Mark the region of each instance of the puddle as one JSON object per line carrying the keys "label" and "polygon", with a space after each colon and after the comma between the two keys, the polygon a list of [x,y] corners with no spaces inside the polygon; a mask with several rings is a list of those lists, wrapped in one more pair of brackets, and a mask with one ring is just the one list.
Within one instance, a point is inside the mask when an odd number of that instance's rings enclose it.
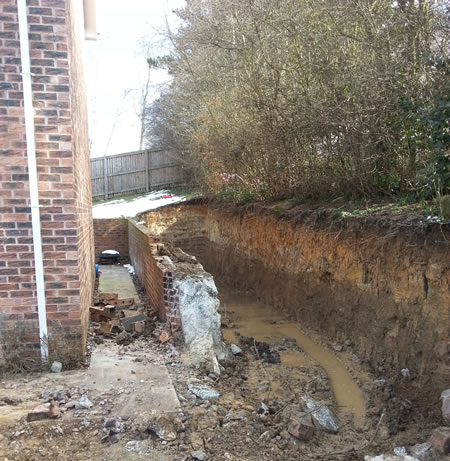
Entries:
{"label": "puddle", "polygon": [[[362,426],[365,418],[365,408],[363,394],[348,371],[335,355],[326,348],[312,341],[309,337],[302,333],[296,323],[285,321],[279,313],[245,293],[237,291],[225,286],[219,286],[219,295],[222,305],[226,304],[228,317],[235,323],[235,331],[244,336],[252,337],[259,341],[271,343],[280,341],[284,338],[294,339],[304,352],[317,362],[327,373],[340,411],[353,414],[355,426]],[[305,366],[305,361],[301,354],[295,351],[284,351],[280,353],[281,362],[286,366],[301,368]],[[236,338],[233,332],[227,329],[223,331],[225,339],[235,342]]]}
{"label": "puddle", "polygon": [[231,328],[223,328],[222,331],[224,340],[225,340],[233,344],[238,344],[238,340],[234,332]]}

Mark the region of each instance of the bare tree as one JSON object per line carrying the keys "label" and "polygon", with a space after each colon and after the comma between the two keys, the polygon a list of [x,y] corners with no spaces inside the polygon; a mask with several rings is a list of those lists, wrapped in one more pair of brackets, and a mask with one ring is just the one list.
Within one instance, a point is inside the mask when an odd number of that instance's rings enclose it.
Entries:
{"label": "bare tree", "polygon": [[139,150],[142,150],[144,146],[146,123],[147,114],[151,98],[155,95],[151,90],[151,69],[149,65],[145,78],[140,87],[139,91],[139,95],[137,105],[137,115],[139,119],[140,129],[139,146]]}

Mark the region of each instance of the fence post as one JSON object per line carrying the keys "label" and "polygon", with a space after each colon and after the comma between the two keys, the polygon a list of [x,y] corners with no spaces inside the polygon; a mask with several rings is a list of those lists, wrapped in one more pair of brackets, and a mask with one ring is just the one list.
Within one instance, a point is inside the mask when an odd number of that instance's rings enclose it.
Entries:
{"label": "fence post", "polygon": [[107,158],[105,155],[103,158],[103,164],[104,182],[104,199],[107,200],[108,198],[108,185],[107,166]]}
{"label": "fence post", "polygon": [[149,192],[149,158],[150,152],[147,150],[145,150],[145,183],[146,191]]}

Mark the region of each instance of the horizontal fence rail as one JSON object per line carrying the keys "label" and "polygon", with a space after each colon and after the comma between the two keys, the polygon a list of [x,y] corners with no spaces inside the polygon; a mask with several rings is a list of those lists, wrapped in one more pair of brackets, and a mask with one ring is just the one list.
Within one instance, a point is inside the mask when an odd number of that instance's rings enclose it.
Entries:
{"label": "horizontal fence rail", "polygon": [[101,198],[106,199],[127,194],[150,191],[156,188],[161,188],[183,184],[183,170],[175,155],[168,150],[145,150],[91,159],[92,198]]}

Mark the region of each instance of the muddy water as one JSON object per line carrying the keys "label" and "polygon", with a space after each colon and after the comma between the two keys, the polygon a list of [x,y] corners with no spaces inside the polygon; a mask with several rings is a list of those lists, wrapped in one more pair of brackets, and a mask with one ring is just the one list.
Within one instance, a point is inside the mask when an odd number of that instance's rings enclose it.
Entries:
{"label": "muddy water", "polygon": [[[264,305],[254,298],[245,293],[237,291],[225,286],[219,286],[219,295],[222,307],[222,314],[229,318],[235,325],[233,329],[224,329],[224,338],[231,342],[238,342],[234,330],[243,336],[252,337],[259,341],[270,343],[278,342],[286,338],[294,339],[304,352],[317,362],[327,373],[340,411],[353,414],[355,425],[359,426],[363,424],[365,416],[365,408],[362,391],[356,384],[345,367],[335,355],[326,348],[314,342],[307,336],[301,332],[297,324],[285,320],[273,309]],[[293,352],[282,352],[280,356],[282,365],[301,368],[305,366],[305,361],[301,353]]]}

